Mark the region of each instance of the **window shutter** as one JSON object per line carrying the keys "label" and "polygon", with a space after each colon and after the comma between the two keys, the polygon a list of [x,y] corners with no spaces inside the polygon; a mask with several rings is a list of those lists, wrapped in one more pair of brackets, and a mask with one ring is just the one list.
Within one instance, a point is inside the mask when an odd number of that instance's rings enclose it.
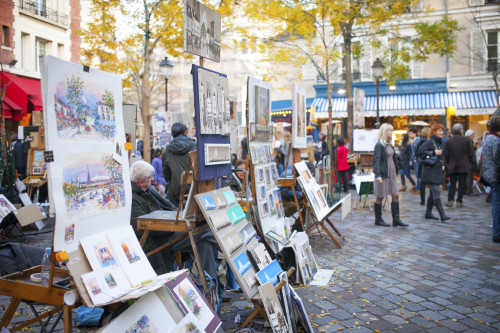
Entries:
{"label": "window shutter", "polygon": [[412,73],[411,75],[412,79],[419,79],[423,78],[423,64],[415,64],[415,62],[412,66]]}
{"label": "window shutter", "polygon": [[486,63],[485,58],[486,60],[486,53],[484,37],[481,31],[472,31],[471,34],[470,48],[471,52],[471,74],[481,74],[485,72]]}

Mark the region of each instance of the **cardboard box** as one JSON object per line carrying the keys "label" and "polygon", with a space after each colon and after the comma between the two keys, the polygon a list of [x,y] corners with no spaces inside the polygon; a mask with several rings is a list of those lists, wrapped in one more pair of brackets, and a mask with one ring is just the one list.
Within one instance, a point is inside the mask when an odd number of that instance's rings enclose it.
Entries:
{"label": "cardboard box", "polygon": [[30,148],[38,148],[40,147],[41,139],[40,133],[35,132],[31,132],[33,133],[30,133],[31,141],[29,138],[28,141],[30,141]]}
{"label": "cardboard box", "polygon": [[41,212],[37,205],[35,204],[31,204],[33,205],[26,206],[14,211],[14,214],[19,222],[23,227],[30,224],[46,218],[47,216]]}
{"label": "cardboard box", "polygon": [[42,111],[32,111],[32,125],[35,126],[42,126],[43,124],[43,116]]}

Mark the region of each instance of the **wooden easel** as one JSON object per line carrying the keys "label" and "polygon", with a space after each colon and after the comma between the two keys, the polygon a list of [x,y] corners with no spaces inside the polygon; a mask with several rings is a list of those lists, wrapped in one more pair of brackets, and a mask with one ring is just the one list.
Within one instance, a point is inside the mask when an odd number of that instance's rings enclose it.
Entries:
{"label": "wooden easel", "polygon": [[72,309],[75,304],[67,305],[64,299],[64,295],[68,292],[77,293],[76,289],[68,289],[53,285],[55,278],[59,281],[70,277],[68,270],[54,267],[55,259],[55,255],[52,245],[50,275],[49,277],[48,286],[42,286],[41,283],[33,282],[29,279],[32,274],[41,272],[41,266],[37,266],[18,272],[0,278],[0,294],[7,296],[12,297],[10,304],[0,322],[0,327],[7,327],[15,314],[18,307],[23,300],[41,303],[55,306],[55,308],[45,312],[30,320],[9,329],[12,332],[19,331],[26,327],[42,320],[62,310],[63,314],[64,333],[68,333],[72,331]]}
{"label": "wooden easel", "polygon": [[[141,247],[143,246],[149,235],[150,231],[179,232],[186,233],[170,241],[147,253],[146,256],[150,256],[155,253],[189,236],[196,264],[204,290],[205,296],[209,297],[210,294],[194,236],[206,223],[194,199],[194,195],[200,193],[204,193],[215,189],[215,180],[213,179],[206,181],[198,181],[197,151],[190,151],[189,157],[182,183],[182,188],[179,199],[179,203],[176,215],[172,214],[168,217],[162,217],[158,215],[159,213],[155,212],[142,216],[137,219],[137,230],[144,230],[140,240]],[[187,186],[187,182],[188,178],[191,174],[193,168],[191,189],[188,196],[184,217],[180,217],[182,203]],[[214,300],[210,297],[209,302],[214,306]],[[159,211],[161,214],[166,212]]]}
{"label": "wooden easel", "polygon": [[[258,292],[251,300],[252,303],[254,307],[254,309],[250,314],[245,321],[241,326],[241,327],[245,327],[249,325],[252,320],[258,315],[259,315],[267,321],[269,321],[268,317],[263,304],[262,299],[259,293]],[[279,292],[284,285],[285,284],[285,280],[281,280],[275,287],[275,292]],[[288,279],[294,272],[296,268],[292,267],[287,271],[287,275]],[[292,310],[293,312],[293,307]]]}

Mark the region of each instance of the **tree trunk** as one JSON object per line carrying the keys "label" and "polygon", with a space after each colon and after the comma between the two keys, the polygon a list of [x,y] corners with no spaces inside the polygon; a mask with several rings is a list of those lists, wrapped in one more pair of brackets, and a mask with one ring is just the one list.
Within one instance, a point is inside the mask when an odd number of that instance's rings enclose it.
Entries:
{"label": "tree trunk", "polygon": [[150,77],[150,64],[151,60],[150,39],[150,14],[146,2],[144,2],[145,19],[144,44],[144,51],[143,56],[144,60],[143,75],[141,89],[142,106],[141,111],[143,122],[143,157],[144,161],[151,163],[150,126],[150,89],[149,85]]}
{"label": "tree trunk", "polygon": [[[330,171],[331,173],[330,177],[333,179],[333,171],[335,170],[335,166],[333,166],[333,133],[332,112],[331,97],[332,91],[330,81],[329,66],[327,60],[326,70],[327,92],[328,114],[328,127],[327,125],[328,131],[327,136],[328,142],[329,158],[332,163]],[[333,180],[329,189],[330,193],[330,197],[333,198]]]}
{"label": "tree trunk", "polygon": [[353,142],[352,138],[353,134],[353,96],[352,81],[351,58],[352,54],[351,49],[351,34],[352,26],[349,24],[344,24],[343,27],[344,50],[345,56],[344,55],[345,73],[345,84],[347,103],[347,140],[349,140],[349,151],[352,152],[353,146]]}

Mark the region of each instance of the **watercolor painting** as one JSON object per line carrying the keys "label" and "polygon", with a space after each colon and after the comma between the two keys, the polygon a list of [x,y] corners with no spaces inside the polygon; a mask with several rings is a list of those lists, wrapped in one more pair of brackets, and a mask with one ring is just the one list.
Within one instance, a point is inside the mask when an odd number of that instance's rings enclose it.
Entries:
{"label": "watercolor painting", "polygon": [[131,264],[137,261],[141,260],[140,256],[137,254],[133,247],[132,243],[130,239],[127,238],[120,241],[121,247],[127,258],[129,263]]}
{"label": "watercolor painting", "polygon": [[169,331],[169,332],[174,333],[201,333],[205,331],[201,330],[200,330],[196,324],[196,319],[193,315],[192,313],[188,313],[177,325],[174,329]]}
{"label": "watercolor painting", "polygon": [[65,243],[68,244],[72,243],[74,241],[75,225],[76,224],[71,224],[66,226],[65,227],[65,233],[64,235],[65,239]]}
{"label": "watercolor painting", "polygon": [[101,293],[102,291],[96,278],[92,278],[88,280],[87,283],[90,288],[93,295],[97,295]]}
{"label": "watercolor painting", "polygon": [[107,284],[110,289],[117,287],[117,283],[112,274],[110,273],[112,272],[108,272],[104,274],[104,278]]}
{"label": "watercolor painting", "polygon": [[95,244],[94,245],[94,253],[101,267],[104,268],[116,265],[117,263],[113,253],[112,252],[109,243],[105,242],[99,242]]}
{"label": "watercolor painting", "polygon": [[100,153],[82,153],[78,154],[70,155],[64,159],[63,172],[63,180],[62,184],[65,201],[66,210],[69,216],[73,216],[83,213],[87,218],[105,212],[125,206],[125,192],[121,164],[115,161],[112,154]]}
{"label": "watercolor painting", "polygon": [[57,126],[57,131],[59,139],[74,141],[114,141],[116,131],[114,94],[109,90],[104,88],[99,84],[90,78],[76,75],[72,75],[58,82],[54,96],[54,109],[56,114]]}
{"label": "watercolor painting", "polygon": [[292,90],[292,139],[293,137],[292,143],[294,148],[307,148],[306,127],[307,123],[306,114],[306,99],[305,97],[306,93],[305,89],[301,88],[296,85],[293,85]]}
{"label": "watercolor painting", "polygon": [[204,317],[212,317],[212,314],[208,307],[204,301],[196,288],[188,279],[185,279],[177,285],[174,289],[174,291],[184,304],[187,308],[189,312],[193,313],[196,318],[200,320]]}
{"label": "watercolor painting", "polygon": [[159,332],[154,326],[151,321],[146,314],[144,314],[138,319],[136,323],[135,323],[126,330],[125,333],[154,333]]}

